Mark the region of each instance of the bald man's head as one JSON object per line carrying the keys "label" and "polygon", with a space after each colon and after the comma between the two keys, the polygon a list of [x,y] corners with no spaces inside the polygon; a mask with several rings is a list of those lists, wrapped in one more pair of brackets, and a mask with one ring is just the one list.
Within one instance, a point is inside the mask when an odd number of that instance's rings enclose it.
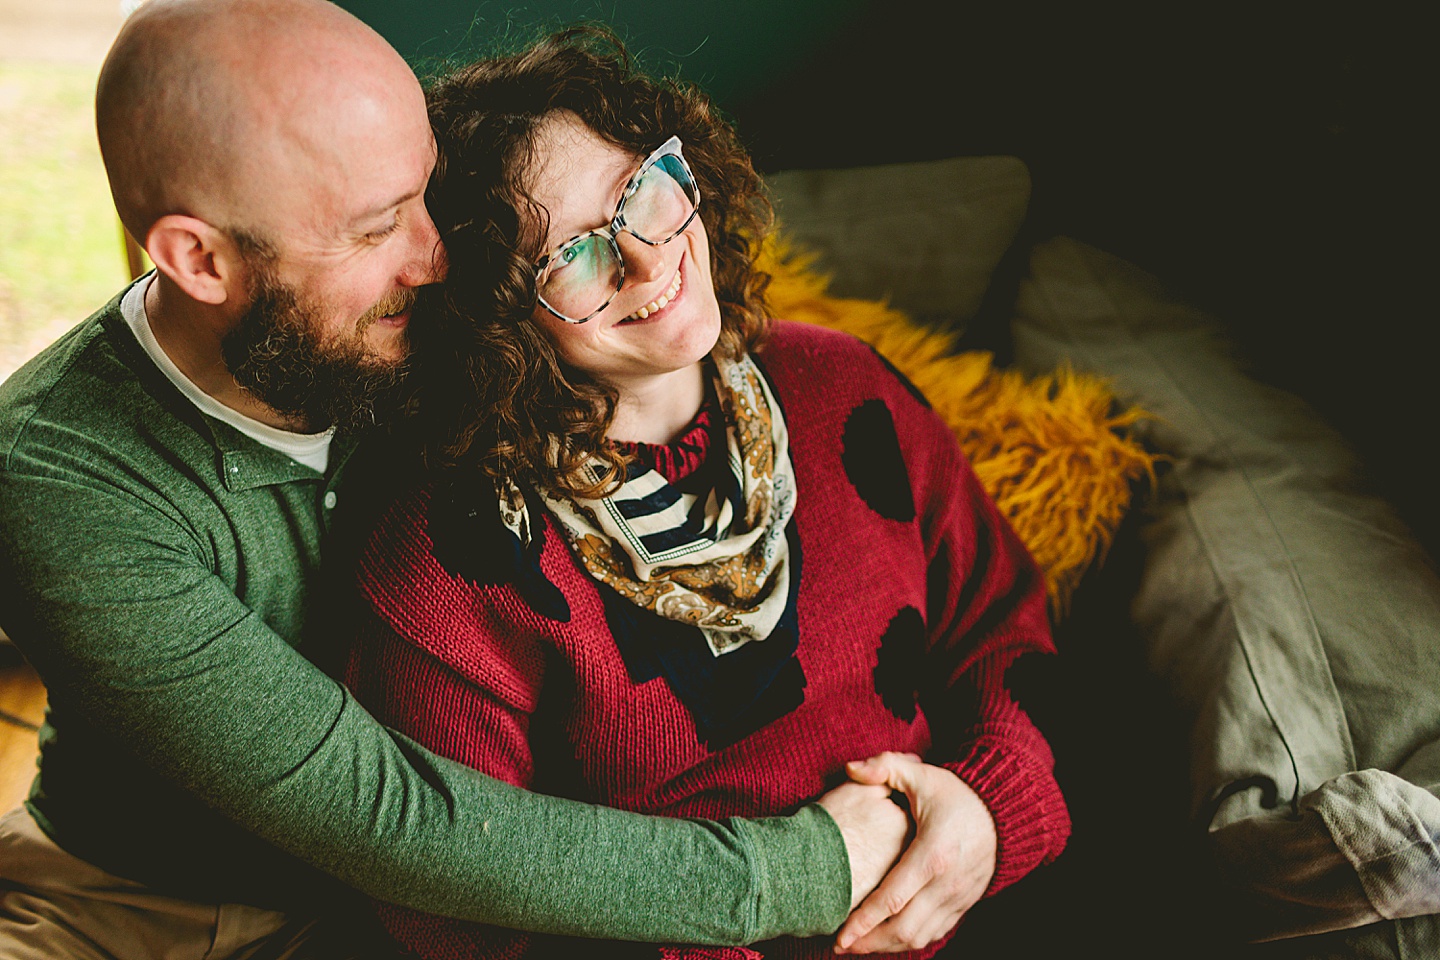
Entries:
{"label": "bald man's head", "polygon": [[96,98],[97,130],[116,205],[124,224],[143,244],[152,225],[166,214],[181,214],[269,243],[298,217],[314,221],[332,199],[313,189],[345,179],[344,155],[357,147],[383,151],[392,138],[429,138],[422,93],[412,72],[391,46],[365,24],[327,0],[149,0],[126,21],[102,68]]}
{"label": "bald man's head", "polygon": [[249,411],[256,399],[284,424],[362,421],[373,414],[372,383],[390,376],[408,354],[408,323],[416,289],[441,278],[444,254],[423,197],[435,163],[435,145],[420,84],[402,58],[368,26],[326,0],[148,0],[124,25],[103,67],[97,91],[97,130],[118,211],[127,228],[148,249],[159,276],[147,289],[147,317],[166,351],[191,361],[187,376],[209,377],[207,391],[223,399],[238,387],[248,395],[232,402]]}

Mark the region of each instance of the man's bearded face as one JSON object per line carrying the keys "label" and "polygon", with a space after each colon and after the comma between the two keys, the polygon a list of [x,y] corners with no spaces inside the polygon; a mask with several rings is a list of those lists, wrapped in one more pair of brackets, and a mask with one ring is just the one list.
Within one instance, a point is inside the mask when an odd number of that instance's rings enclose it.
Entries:
{"label": "man's bearded face", "polygon": [[415,290],[404,288],[371,308],[344,334],[326,333],[324,306],[304,298],[296,288],[282,283],[262,257],[249,258],[252,272],[251,303],[237,325],[222,341],[222,352],[229,371],[241,387],[278,412],[316,431],[332,425],[342,429],[356,429],[382,420],[399,402],[408,363],[380,357],[365,346],[365,330],[379,318],[401,312],[414,304]]}

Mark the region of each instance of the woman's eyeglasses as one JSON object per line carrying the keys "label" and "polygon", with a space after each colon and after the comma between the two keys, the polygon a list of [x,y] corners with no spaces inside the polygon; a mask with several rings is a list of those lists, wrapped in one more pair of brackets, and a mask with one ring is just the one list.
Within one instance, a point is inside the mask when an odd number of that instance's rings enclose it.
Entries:
{"label": "woman's eyeglasses", "polygon": [[584,323],[604,310],[622,288],[625,274],[623,256],[615,238],[624,231],[650,246],[658,246],[675,238],[687,228],[698,211],[700,197],[695,178],[681,154],[681,140],[673,136],[645,159],[627,185],[609,224],[570,239],[537,261],[535,280],[539,303],[548,311],[568,323]]}

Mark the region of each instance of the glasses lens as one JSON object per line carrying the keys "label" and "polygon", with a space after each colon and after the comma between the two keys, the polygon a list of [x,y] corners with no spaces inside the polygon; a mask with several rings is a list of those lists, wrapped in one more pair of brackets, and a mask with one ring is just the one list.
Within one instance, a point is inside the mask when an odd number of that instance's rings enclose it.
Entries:
{"label": "glasses lens", "polygon": [[627,227],[638,236],[651,243],[659,243],[670,239],[683,229],[698,205],[698,189],[687,167],[677,154],[666,154],[657,158],[641,175],[632,194],[625,200],[624,215]]}
{"label": "glasses lens", "polygon": [[598,310],[619,287],[621,266],[613,243],[603,236],[592,234],[579,239],[560,250],[549,264],[538,293],[553,310],[572,320],[583,320]]}

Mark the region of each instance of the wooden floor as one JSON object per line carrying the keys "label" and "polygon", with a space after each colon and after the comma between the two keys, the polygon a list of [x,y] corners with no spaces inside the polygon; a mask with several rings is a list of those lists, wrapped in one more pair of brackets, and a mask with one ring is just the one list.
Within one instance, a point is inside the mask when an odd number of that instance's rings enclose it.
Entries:
{"label": "wooden floor", "polygon": [[12,663],[14,657],[6,657],[0,667],[0,815],[11,809],[25,799],[36,770],[38,725],[42,722],[46,701],[46,693],[43,685],[29,665]]}

